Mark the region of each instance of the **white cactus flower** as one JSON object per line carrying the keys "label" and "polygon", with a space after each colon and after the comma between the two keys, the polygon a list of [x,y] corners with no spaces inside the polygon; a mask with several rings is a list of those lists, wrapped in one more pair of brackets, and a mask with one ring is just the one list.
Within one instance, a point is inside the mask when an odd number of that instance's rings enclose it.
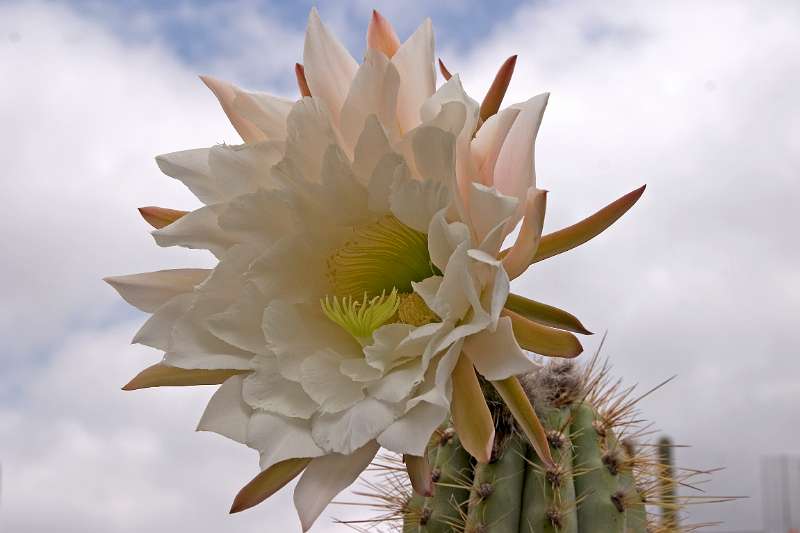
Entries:
{"label": "white cactus flower", "polygon": [[[529,267],[540,245],[546,193],[536,188],[532,150],[548,97],[547,93],[497,112],[504,86],[488,115],[464,91],[457,75],[436,89],[432,27],[428,20],[402,45],[385,19],[374,13],[364,62],[359,65],[311,11],[302,65],[297,72],[303,98],[295,102],[261,93],[248,92],[214,78],[204,78],[245,143],[171,153],[156,158],[162,172],[183,182],[205,205],[189,213],[157,208],[142,208],[158,245],[207,249],[219,259],[215,268],[174,270],[107,278],[124,299],[151,315],[134,340],[165,352],[163,362],[142,372],[127,388],[168,385],[220,384],[199,424],[199,429],[216,432],[259,451],[262,472],[238,495],[233,511],[253,506],[301,473],[294,500],[306,531],[333,497],[360,475],[381,446],[419,461],[433,432],[451,412],[464,445],[478,460],[488,461],[494,431],[478,379],[494,383],[534,442],[542,437],[529,404],[515,396],[514,377],[535,367],[537,363],[520,345],[544,355],[570,357],[581,352],[580,344],[568,330],[587,333],[570,314],[509,294],[509,282]],[[501,253],[501,244],[522,220],[516,244]],[[554,255],[577,244],[571,241],[555,245]]]}

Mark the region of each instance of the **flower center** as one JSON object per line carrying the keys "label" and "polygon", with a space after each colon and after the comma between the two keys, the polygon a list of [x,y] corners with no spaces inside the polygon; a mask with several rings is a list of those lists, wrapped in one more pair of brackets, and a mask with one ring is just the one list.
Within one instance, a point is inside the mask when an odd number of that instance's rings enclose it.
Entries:
{"label": "flower center", "polygon": [[355,228],[353,236],[329,257],[327,263],[327,275],[332,293],[321,301],[323,311],[327,317],[347,331],[364,345],[371,337],[373,332],[387,322],[400,322],[417,326],[440,320],[413,291],[412,282],[417,282],[441,273],[431,262],[427,246],[427,235],[407,226],[390,214],[373,223]]}
{"label": "flower center", "polygon": [[440,272],[431,262],[427,246],[427,235],[407,226],[391,215],[387,215],[375,222],[355,229],[353,236],[328,258],[328,278],[334,296],[361,299],[365,294],[370,298],[396,290],[401,293],[412,293],[412,282],[418,282]]}

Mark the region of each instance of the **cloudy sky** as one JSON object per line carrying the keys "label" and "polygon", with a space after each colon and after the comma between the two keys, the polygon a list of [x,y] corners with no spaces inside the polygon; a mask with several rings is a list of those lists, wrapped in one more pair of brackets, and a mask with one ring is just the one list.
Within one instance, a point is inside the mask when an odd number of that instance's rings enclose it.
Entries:
{"label": "cloudy sky", "polygon": [[[318,3],[322,15],[358,58],[364,51],[363,34],[371,7],[381,8],[405,37],[427,16],[433,17],[439,53],[479,100],[499,62],[514,53],[521,54],[507,101],[520,101],[545,90],[552,93],[536,152],[539,184],[550,191],[547,230],[568,224],[645,182],[649,187],[639,205],[606,234],[581,249],[541,264],[516,282],[516,291],[574,311],[594,331],[609,330],[606,353],[624,381],[649,387],[674,374],[678,379],[641,404],[644,414],[686,448],[677,452],[681,464],[702,468],[726,466],[705,489],[711,494],[751,496],[737,503],[693,509],[692,522],[725,521],[716,531],[756,529],[761,523],[759,463],[763,454],[800,451],[800,351],[797,347],[800,312],[800,242],[795,234],[800,198],[800,9],[797,1],[519,2],[515,0],[372,3],[365,0]],[[182,2],[81,0],[66,3],[0,2],[0,154],[3,206],[0,272],[0,455],[3,470],[0,530],[16,533],[220,532],[296,531],[297,526],[288,491],[240,517],[226,515],[232,496],[258,468],[253,453],[218,436],[192,431],[212,390],[156,390],[122,393],[119,387],[160,354],[128,343],[144,316],[132,311],[100,280],[102,276],[211,263],[203,254],[156,247],[134,208],[151,204],[190,209],[197,203],[179,183],[158,174],[153,155],[238,139],[196,74],[211,73],[248,87],[293,96],[292,65],[301,58],[302,34],[310,3],[289,1]],[[315,532],[344,531],[329,518],[353,513],[336,507],[318,522]]]}

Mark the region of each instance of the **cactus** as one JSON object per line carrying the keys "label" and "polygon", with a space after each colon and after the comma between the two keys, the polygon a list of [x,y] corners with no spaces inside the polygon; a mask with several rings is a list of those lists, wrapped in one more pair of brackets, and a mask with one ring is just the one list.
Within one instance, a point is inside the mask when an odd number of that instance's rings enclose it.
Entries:
{"label": "cactus", "polygon": [[674,469],[673,446],[672,441],[667,437],[662,437],[658,442],[657,446],[660,471],[659,481],[660,497],[660,518],[661,527],[668,530],[677,528],[679,523],[678,513],[676,511],[674,503],[676,496],[676,483],[674,477]]}
{"label": "cactus", "polygon": [[[640,426],[635,408],[638,398],[631,398],[632,389],[622,389],[619,382],[608,381],[608,365],[599,365],[596,358],[584,369],[571,362],[551,363],[536,374],[522,378],[523,384],[546,430],[551,452],[557,467],[549,469],[541,462],[489,386],[484,389],[496,424],[496,435],[491,462],[477,465],[459,444],[453,429],[446,425],[438,430],[431,442],[428,454],[433,466],[434,495],[426,498],[401,489],[402,469],[388,472],[393,481],[381,489],[382,509],[389,511],[367,531],[375,531],[381,523],[404,533],[658,533],[693,531],[696,527],[678,525],[682,502],[675,493],[677,482],[688,486],[694,476],[706,473],[698,471],[675,471],[671,464],[671,443],[662,441],[658,447],[635,445],[635,438],[644,436],[650,426]],[[647,509],[651,506],[662,506],[659,514],[651,515]],[[667,451],[670,462],[666,468],[662,458]]]}

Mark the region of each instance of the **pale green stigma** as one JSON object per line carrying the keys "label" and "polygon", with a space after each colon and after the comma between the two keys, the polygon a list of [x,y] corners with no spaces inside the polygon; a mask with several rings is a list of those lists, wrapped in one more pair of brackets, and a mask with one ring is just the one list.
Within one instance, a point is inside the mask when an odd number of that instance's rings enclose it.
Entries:
{"label": "pale green stigma", "polygon": [[338,297],[331,297],[327,296],[321,300],[322,310],[329,319],[340,326],[360,342],[364,344],[370,340],[373,332],[393,318],[400,307],[400,298],[395,288],[388,295],[384,292],[371,298],[365,292],[362,299],[358,300],[350,296]]}

